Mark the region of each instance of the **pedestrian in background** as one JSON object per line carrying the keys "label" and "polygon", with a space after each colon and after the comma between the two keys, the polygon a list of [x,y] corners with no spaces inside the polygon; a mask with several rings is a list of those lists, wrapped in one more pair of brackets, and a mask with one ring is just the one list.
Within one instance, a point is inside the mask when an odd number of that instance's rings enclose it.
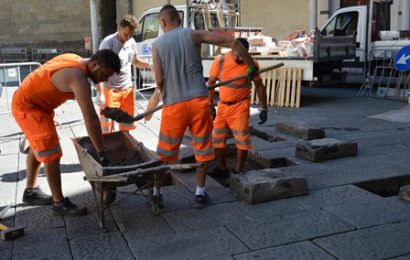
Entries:
{"label": "pedestrian in background", "polygon": [[[121,69],[120,73],[113,75],[105,82],[99,83],[97,87],[97,96],[95,100],[96,104],[100,106],[100,111],[107,107],[120,109],[133,116],[135,112],[135,90],[132,80],[131,65],[144,69],[150,68],[150,64],[142,61],[137,57],[137,44],[132,36],[134,35],[138,25],[137,19],[132,15],[125,15],[121,20],[117,32],[104,38],[100,44],[99,49],[109,49],[117,53],[121,61]],[[100,118],[102,130],[104,134],[114,131],[114,121],[106,117],[100,113]],[[119,123],[119,130],[123,131],[127,131],[135,129],[135,123]]]}

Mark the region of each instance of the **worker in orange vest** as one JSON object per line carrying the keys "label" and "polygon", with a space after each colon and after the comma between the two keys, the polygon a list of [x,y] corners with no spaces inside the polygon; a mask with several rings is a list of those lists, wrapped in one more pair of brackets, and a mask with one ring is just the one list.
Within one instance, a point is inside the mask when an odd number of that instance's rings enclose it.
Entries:
{"label": "worker in orange vest", "polygon": [[[117,54],[109,50],[97,51],[90,59],[84,59],[74,54],[65,54],[57,56],[32,72],[26,77],[14,94],[12,101],[12,114],[29,141],[30,146],[26,160],[27,172],[26,188],[23,195],[23,202],[29,205],[46,205],[53,204],[53,213],[57,215],[84,215],[88,210],[84,207],[78,207],[62,194],[60,170],[60,160],[62,152],[54,122],[54,110],[69,99],[76,99],[82,113],[88,134],[98,154],[98,159],[103,166],[108,163],[104,153],[102,134],[98,116],[92,102],[92,94],[88,78],[97,83],[105,80],[112,75],[120,71],[120,61]],[[52,196],[45,194],[36,183],[41,164],[43,163]]]}
{"label": "worker in orange vest", "polygon": [[[237,155],[236,167],[231,171],[234,173],[242,173],[248,150],[252,148],[249,128],[250,110],[250,97],[251,81],[248,79],[242,79],[231,83],[224,85],[219,88],[220,101],[218,103],[216,116],[214,122],[213,136],[212,140],[218,162],[218,167],[213,171],[208,174],[213,177],[228,177],[230,173],[227,167],[225,152],[226,140],[231,130],[236,141]],[[231,51],[217,56],[210,68],[210,75],[207,85],[214,85],[217,80],[224,81],[237,76],[245,74],[247,70],[247,66],[238,54],[236,50]],[[259,124],[265,123],[267,119],[267,98],[265,88],[259,75],[257,75],[253,80],[260,103],[261,107]],[[248,51],[249,45],[247,40],[243,38],[237,38]],[[210,97],[212,103],[213,93],[212,91]],[[253,61],[258,64],[256,60]]]}
{"label": "worker in orange vest", "polygon": [[[247,65],[247,74],[251,80],[258,70],[252,58],[243,46],[230,35],[223,35],[206,31],[195,31],[191,29],[181,27],[181,21],[177,9],[171,5],[165,5],[160,12],[160,24],[165,33],[153,43],[153,66],[156,83],[163,96],[163,107],[157,152],[161,160],[167,162],[177,161],[179,150],[186,128],[189,128],[192,138],[192,145],[196,161],[204,163],[203,167],[197,168],[197,174],[194,207],[199,209],[208,206],[208,197],[205,192],[206,172],[207,163],[215,158],[211,140],[212,126],[212,119],[210,111],[210,105],[206,83],[203,77],[203,68],[200,53],[202,43],[214,44],[235,49]],[[159,184],[154,189],[154,196],[160,197]]]}

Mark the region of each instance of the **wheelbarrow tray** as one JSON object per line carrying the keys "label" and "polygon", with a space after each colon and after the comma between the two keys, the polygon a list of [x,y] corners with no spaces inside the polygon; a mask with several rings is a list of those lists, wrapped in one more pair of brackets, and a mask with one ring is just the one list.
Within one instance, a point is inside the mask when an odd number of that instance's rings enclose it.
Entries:
{"label": "wheelbarrow tray", "polygon": [[[115,132],[105,135],[103,139],[104,142],[105,154],[110,162],[110,165],[103,167],[97,160],[97,153],[89,137],[80,137],[72,139],[81,165],[88,181],[95,180],[95,181],[104,179],[103,177],[125,172],[157,166],[161,164],[156,154],[152,151],[146,148],[143,143],[139,142],[126,132]],[[123,181],[121,178],[110,178],[110,182]]]}

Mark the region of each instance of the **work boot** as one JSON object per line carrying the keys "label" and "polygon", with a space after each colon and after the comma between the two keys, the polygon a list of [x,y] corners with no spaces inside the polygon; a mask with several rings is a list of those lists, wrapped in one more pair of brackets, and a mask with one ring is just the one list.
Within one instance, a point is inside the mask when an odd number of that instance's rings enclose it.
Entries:
{"label": "work boot", "polygon": [[53,203],[53,211],[54,215],[65,216],[80,216],[85,215],[89,212],[88,211],[86,207],[81,207],[81,208],[70,202],[68,197],[67,197],[62,200],[62,201]]}
{"label": "work boot", "polygon": [[218,167],[216,167],[213,171],[209,172],[208,175],[214,178],[226,178],[230,177],[230,173],[228,169],[222,170]]}
{"label": "work boot", "polygon": [[44,193],[40,188],[41,187],[35,187],[33,188],[26,188],[24,192],[22,201],[28,205],[32,206],[47,205],[51,205],[53,201],[51,196]]}
{"label": "work boot", "polygon": [[194,208],[199,209],[200,209],[204,208],[208,206],[209,197],[207,193],[202,194],[204,195],[195,195],[194,206]]}

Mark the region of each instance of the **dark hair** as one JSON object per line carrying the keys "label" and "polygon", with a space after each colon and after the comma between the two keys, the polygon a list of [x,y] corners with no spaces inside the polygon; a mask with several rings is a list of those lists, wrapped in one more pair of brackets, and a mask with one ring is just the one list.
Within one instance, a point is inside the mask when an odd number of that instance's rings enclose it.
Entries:
{"label": "dark hair", "polygon": [[119,73],[121,68],[121,63],[119,58],[117,54],[111,50],[107,49],[103,49],[96,52],[96,53],[91,56],[90,61],[95,61],[100,65],[105,68],[111,68],[117,73]]}
{"label": "dark hair", "polygon": [[121,20],[119,25],[121,26],[119,27],[129,27],[134,30],[136,29],[138,25],[138,21],[137,20],[133,15],[127,14]]}
{"label": "dark hair", "polygon": [[237,38],[237,40],[247,49],[245,50],[249,50],[249,42],[244,38]]}
{"label": "dark hair", "polygon": [[171,21],[175,21],[179,23],[181,23],[181,19],[177,10],[173,5],[169,4],[167,4],[162,7],[160,11],[160,15],[165,15]]}

